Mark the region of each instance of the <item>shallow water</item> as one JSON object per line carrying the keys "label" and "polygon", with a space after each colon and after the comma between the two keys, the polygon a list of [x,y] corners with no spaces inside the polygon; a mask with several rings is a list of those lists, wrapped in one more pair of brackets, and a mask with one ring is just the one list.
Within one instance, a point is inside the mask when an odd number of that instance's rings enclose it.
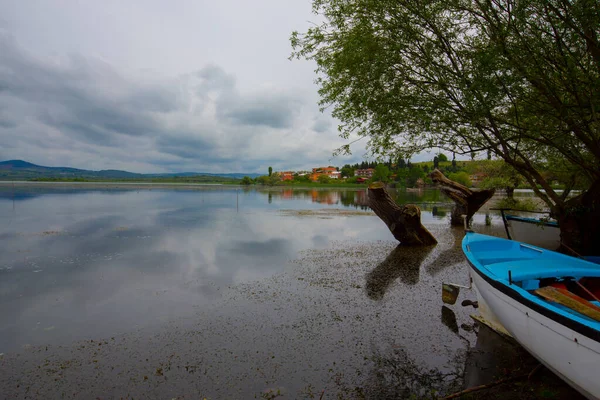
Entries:
{"label": "shallow water", "polygon": [[[111,335],[191,313],[198,308],[220,297],[224,287],[268,277],[285,269],[287,260],[296,258],[299,250],[326,248],[331,240],[372,240],[389,239],[390,234],[373,215],[360,218],[335,218],[335,212],[317,219],[288,216],[281,209],[290,210],[355,208],[365,201],[363,191],[245,191],[234,188],[205,188],[198,190],[133,190],[111,189],[83,190],[76,188],[18,188],[13,192],[11,187],[3,190],[0,202],[0,235],[4,250],[0,255],[0,313],[6,320],[0,329],[0,352],[8,352],[26,345],[67,343],[73,340]],[[431,213],[425,213],[424,219],[433,219]]]}
{"label": "shallow water", "polygon": [[[274,190],[245,190],[229,187],[183,189],[163,188],[71,188],[41,187],[0,188],[0,235],[5,249],[0,256],[0,354],[0,392],[6,398],[276,398],[397,398],[461,390],[465,369],[477,341],[469,308],[442,306],[441,282],[468,283],[467,270],[460,247],[462,229],[450,229],[448,221],[449,204],[436,191],[399,193],[399,201],[409,200],[421,205],[423,222],[440,243],[430,248],[399,247],[381,220],[367,211],[364,191]],[[485,214],[475,216],[475,230],[502,235],[499,217],[493,216],[491,228],[484,225]],[[463,292],[457,303],[473,295]]]}

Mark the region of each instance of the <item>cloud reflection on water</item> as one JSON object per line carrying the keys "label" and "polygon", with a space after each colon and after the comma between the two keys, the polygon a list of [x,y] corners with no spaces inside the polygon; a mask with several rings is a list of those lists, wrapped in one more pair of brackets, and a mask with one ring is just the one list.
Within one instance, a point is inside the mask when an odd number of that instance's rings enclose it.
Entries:
{"label": "cloud reflection on water", "polygon": [[[240,212],[235,209],[236,189],[202,191],[148,190],[110,191],[100,190],[48,193],[23,199],[16,207],[12,225],[0,229],[6,251],[0,254],[0,312],[8,322],[0,330],[1,352],[28,343],[62,343],[90,336],[107,336],[174,317],[193,313],[194,308],[209,305],[228,286],[263,278],[286,270],[288,260],[294,259],[299,250],[329,246],[330,240],[365,239],[386,239],[389,235],[375,216],[324,219],[284,217],[278,213],[276,205],[269,206],[264,193],[253,191],[239,193]],[[285,207],[305,207],[304,200],[287,200]],[[0,199],[0,218],[6,218],[8,201]]]}

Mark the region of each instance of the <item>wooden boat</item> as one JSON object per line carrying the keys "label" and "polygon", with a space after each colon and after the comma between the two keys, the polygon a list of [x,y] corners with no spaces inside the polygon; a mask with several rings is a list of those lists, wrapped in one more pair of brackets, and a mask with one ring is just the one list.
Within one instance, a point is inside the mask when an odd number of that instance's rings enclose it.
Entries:
{"label": "wooden boat", "polygon": [[557,250],[560,245],[560,231],[558,223],[556,221],[506,214],[502,211],[503,221],[505,225],[506,232],[509,239],[515,240],[552,250]]}
{"label": "wooden boat", "polygon": [[600,301],[600,268],[594,263],[515,241],[468,232],[461,245],[468,261],[472,284],[477,293],[480,313],[487,322],[496,323],[541,362],[590,400],[600,398]]}

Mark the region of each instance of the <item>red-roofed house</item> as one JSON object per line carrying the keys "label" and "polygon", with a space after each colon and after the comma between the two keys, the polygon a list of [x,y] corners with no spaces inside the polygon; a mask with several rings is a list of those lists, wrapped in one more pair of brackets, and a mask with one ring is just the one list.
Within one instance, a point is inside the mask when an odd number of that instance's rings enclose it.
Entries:
{"label": "red-roofed house", "polygon": [[294,175],[293,171],[286,171],[280,173],[280,177],[282,181],[290,181],[294,179]]}
{"label": "red-roofed house", "polygon": [[325,175],[332,179],[340,179],[342,173],[338,171],[337,168],[333,167],[322,167],[320,168],[313,168],[312,175],[311,173],[310,179],[313,181],[317,181],[319,176],[321,175]]}

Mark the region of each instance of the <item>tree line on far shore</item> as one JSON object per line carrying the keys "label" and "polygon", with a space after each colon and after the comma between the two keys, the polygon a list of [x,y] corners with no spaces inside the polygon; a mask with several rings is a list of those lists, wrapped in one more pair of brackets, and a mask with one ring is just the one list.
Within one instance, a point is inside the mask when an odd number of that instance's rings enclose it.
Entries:
{"label": "tree line on far shore", "polygon": [[[367,161],[335,168],[341,173],[341,180],[331,178],[324,174],[318,176],[317,181],[313,182],[309,173],[295,173],[291,181],[283,181],[279,173],[269,170],[270,173],[253,179],[247,176],[239,182],[243,185],[251,185],[255,184],[267,186],[283,185],[349,185],[367,185],[374,182],[383,182],[393,187],[406,188],[413,188],[434,186],[429,175],[435,168],[439,170],[452,180],[468,187],[476,186],[480,188],[489,189],[494,188],[504,190],[511,199],[516,188],[531,188],[518,172],[502,160],[480,160],[458,161],[454,157],[450,161],[445,154],[441,153],[433,157],[433,161],[413,162],[400,158],[394,161],[390,160],[386,162],[373,162]],[[559,175],[553,174],[549,167],[541,172],[555,187],[560,188],[563,184]],[[356,170],[374,168],[373,177],[363,182],[356,175]]]}

